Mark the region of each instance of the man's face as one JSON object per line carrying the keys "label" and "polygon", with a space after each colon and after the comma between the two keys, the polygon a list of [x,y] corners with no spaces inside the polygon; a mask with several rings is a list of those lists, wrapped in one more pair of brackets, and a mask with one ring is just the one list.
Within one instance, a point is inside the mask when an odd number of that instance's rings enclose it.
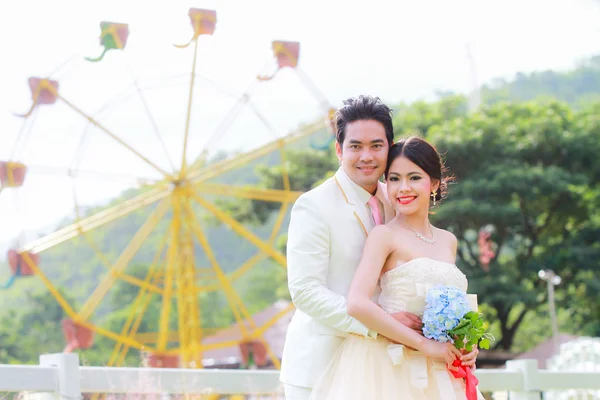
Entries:
{"label": "man's face", "polygon": [[387,140],[384,126],[380,122],[373,120],[359,120],[349,123],[346,127],[346,133],[344,141],[341,147],[336,141],[336,152],[345,173],[356,183],[370,193],[374,193],[377,187],[377,183],[379,179],[384,173],[389,149],[389,145]]}

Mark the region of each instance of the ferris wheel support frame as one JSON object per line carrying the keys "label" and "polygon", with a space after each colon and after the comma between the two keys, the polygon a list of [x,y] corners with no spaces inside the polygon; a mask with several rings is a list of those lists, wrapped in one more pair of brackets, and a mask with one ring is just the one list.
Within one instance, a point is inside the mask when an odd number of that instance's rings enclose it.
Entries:
{"label": "ferris wheel support frame", "polygon": [[[149,191],[116,206],[82,219],[74,193],[77,222],[22,248],[19,252],[35,274],[39,276],[72,320],[83,327],[116,341],[109,364],[122,363],[130,348],[152,351],[159,355],[178,355],[184,366],[202,367],[202,353],[208,350],[227,347],[250,341],[260,342],[274,366],[279,369],[279,362],[263,335],[275,322],[293,308],[292,304],[258,327],[232,283],[259,262],[268,258],[285,268],[286,257],[273,246],[290,206],[302,193],[292,191],[287,168],[281,168],[282,189],[257,189],[246,187],[232,187],[208,181],[276,151],[280,152],[281,164],[287,165],[285,146],[316,132],[324,127],[323,121],[306,126],[286,136],[232,158],[206,166],[207,149],[213,138],[219,139],[232,122],[232,112],[237,116],[244,105],[249,105],[273,135],[276,131],[250,101],[249,92],[261,81],[271,80],[283,67],[292,67],[302,82],[324,107],[328,101],[303,71],[297,70],[299,42],[273,41],[273,48],[279,68],[270,76],[259,76],[242,96],[213,134],[198,157],[188,164],[188,148],[198,53],[198,35],[212,33],[216,20],[215,11],[190,9],[194,30],[194,48],[180,170],[169,173],[146,157],[120,137],[58,93],[58,82],[47,79],[30,80],[34,102],[26,118],[34,113],[38,104],[52,104],[58,99],[89,122],[88,127],[93,126],[105,133],[130,153],[161,174],[160,180],[146,187]],[[81,234],[108,271],[77,313],[71,307],[31,258],[29,251],[38,253],[46,250]],[[226,274],[212,249],[197,214],[197,208],[204,209],[260,251],[234,272]],[[205,195],[233,196],[237,198],[282,203],[268,239],[264,240],[206,199]],[[202,324],[197,294],[214,290],[223,290],[243,338],[219,343],[201,343],[206,331]],[[157,202],[157,205],[113,264],[103,255],[101,250],[87,234],[93,230],[130,213]],[[92,324],[90,318],[117,279],[138,287],[138,292],[119,334]],[[172,219],[161,246],[143,279],[124,273],[125,269],[168,211],[172,209]],[[102,22],[102,43],[107,48],[124,49],[127,38],[127,25]],[[137,333],[148,306],[156,294],[162,296],[158,333]],[[140,87],[134,77],[135,87],[165,151],[165,146]],[[211,268],[196,265],[194,240],[201,246]],[[170,332],[172,309],[176,301],[178,332]],[[156,335],[156,347],[146,346],[142,335]],[[109,47],[104,40],[104,34],[111,35],[117,47]],[[202,275],[204,268],[214,274],[207,277]],[[203,18],[211,23],[208,27],[199,23]],[[178,341],[178,346],[174,348],[168,344]]]}

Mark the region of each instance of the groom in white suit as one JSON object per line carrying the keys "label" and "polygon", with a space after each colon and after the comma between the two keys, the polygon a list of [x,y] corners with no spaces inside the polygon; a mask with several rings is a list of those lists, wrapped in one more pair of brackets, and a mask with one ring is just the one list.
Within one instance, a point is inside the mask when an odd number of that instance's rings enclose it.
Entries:
{"label": "groom in white suit", "polygon": [[[334,177],[299,197],[292,210],[287,243],[288,282],[292,300],[297,309],[289,326],[283,353],[280,379],[284,385],[286,400],[301,400],[309,398],[312,387],[327,365],[346,336],[352,334],[375,338],[378,334],[347,314],[346,295],[361,257],[366,237],[372,228],[393,218],[393,210],[387,198],[385,185],[378,180],[385,170],[389,148],[393,143],[393,130],[391,110],[377,98],[368,96],[347,99],[335,115],[336,133],[336,152],[341,164]],[[409,313],[399,313],[393,316],[407,326],[420,331],[422,325],[419,318]]]}

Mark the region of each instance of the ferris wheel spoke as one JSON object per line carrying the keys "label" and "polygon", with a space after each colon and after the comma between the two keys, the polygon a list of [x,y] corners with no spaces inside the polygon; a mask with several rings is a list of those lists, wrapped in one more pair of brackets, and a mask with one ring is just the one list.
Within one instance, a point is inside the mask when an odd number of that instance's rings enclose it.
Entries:
{"label": "ferris wheel spoke", "polygon": [[236,301],[237,293],[223,272],[205,235],[191,206],[187,202],[184,206],[186,210],[187,219],[197,240],[204,250],[206,256],[210,263],[225,294],[230,307],[245,337],[247,332],[239,307]]}
{"label": "ferris wheel spoke", "polygon": [[46,287],[70,318],[73,319],[76,317],[76,313],[68,302],[56,288],[42,271],[32,259],[28,251],[20,253],[25,263],[42,281]]}
{"label": "ferris wheel spoke", "polygon": [[[232,286],[231,282],[218,265],[215,258],[215,270],[220,281],[222,287],[224,291],[228,296],[232,310],[238,309],[244,319],[237,322],[244,338],[249,338],[251,335],[247,330],[246,325],[247,322],[252,330],[256,330],[257,326],[252,317],[248,311],[239,295]],[[280,369],[280,363],[277,356],[272,351],[268,343],[261,334],[257,335],[252,335],[257,339],[263,344],[275,368]],[[191,218],[193,224],[198,224],[196,218]]]}
{"label": "ferris wheel spoke", "polygon": [[[147,308],[153,296],[146,291],[140,291],[133,304],[131,313],[129,315],[121,331],[121,336],[133,337],[134,335],[137,339],[136,333]],[[121,365],[123,362],[130,348],[131,347],[121,342],[117,342],[114,348],[107,366]]]}
{"label": "ferris wheel spoke", "polygon": [[28,251],[38,253],[62,243],[77,236],[82,232],[88,232],[137,210],[152,204],[157,201],[169,196],[169,190],[160,187],[142,194],[132,199],[126,201],[117,206],[101,211],[89,217],[84,218],[80,222],[71,224],[37,240],[21,248],[20,251],[24,252]]}
{"label": "ferris wheel spoke", "polygon": [[[132,311],[124,325],[121,334],[122,336],[126,335],[130,337],[134,336],[137,338],[136,334],[138,330],[148,306],[153,297],[147,290],[141,288],[136,297]],[[169,237],[167,232],[163,238],[162,242],[148,270],[145,280],[149,283],[156,285],[160,279],[159,272],[157,267],[166,246]],[[109,365],[112,366],[115,361],[117,365],[121,365],[125,358],[130,347],[125,344],[118,342],[115,347]],[[141,303],[140,311],[136,313],[137,309],[136,304]],[[131,320],[135,317],[135,321]],[[120,346],[120,352],[118,348]]]}
{"label": "ferris wheel spoke", "polygon": [[190,85],[188,97],[188,104],[186,116],[186,120],[184,136],[183,150],[181,166],[181,174],[184,174],[187,167],[187,149],[189,133],[191,119],[193,98],[195,82],[196,74],[196,69],[198,46],[198,42],[196,39],[194,46],[194,51],[192,67]]}
{"label": "ferris wheel spoke", "polygon": [[[242,276],[255,265],[263,260],[267,257],[262,251],[254,255],[238,268],[227,276],[232,282],[238,279]],[[270,236],[267,242],[271,245],[273,245],[279,231],[287,213],[289,207],[289,203],[283,203],[281,208],[279,212]],[[213,290],[217,289],[215,288],[209,287]]]}
{"label": "ferris wheel spoke", "polygon": [[132,240],[125,249],[116,261],[110,272],[104,278],[83,306],[77,317],[78,320],[88,320],[92,313],[100,303],[114,282],[118,275],[124,270],[143,243],[156,227],[167,211],[170,203],[168,198],[162,200],[155,209],[148,217],[146,221],[136,233]]}
{"label": "ferris wheel spoke", "polygon": [[281,165],[283,166],[282,170],[282,174],[283,184],[284,189],[288,191],[291,190],[291,186],[289,174],[287,166],[287,158],[284,149],[281,149],[280,152],[281,161]]}
{"label": "ferris wheel spoke", "polygon": [[134,84],[135,90],[138,95],[143,106],[144,110],[157,137],[158,141],[159,141],[171,168],[175,171],[175,166],[171,158],[167,149],[166,144],[161,133],[157,123],[150,109],[149,105],[145,96],[134,74],[130,64],[128,64],[128,68]]}
{"label": "ferris wheel spoke", "polygon": [[138,349],[144,349],[149,350],[148,346],[144,346],[143,344],[136,340],[132,339],[128,337],[123,337],[114,332],[104,328],[97,326],[86,321],[80,320],[75,321],[80,325],[117,342],[121,342],[131,347]]}
{"label": "ferris wheel spoke", "polygon": [[32,111],[32,115],[31,115],[23,121],[21,128],[18,133],[16,139],[10,158],[13,160],[20,156],[20,151],[25,147],[27,142],[31,136],[31,132],[32,130],[38,115],[39,115],[39,108],[37,107]]}
{"label": "ferris wheel spoke", "polygon": [[270,132],[276,138],[278,137],[276,129],[275,129],[264,115],[258,109],[254,104],[254,103],[250,101],[249,100],[248,105],[254,112],[257,117]]}
{"label": "ferris wheel spoke", "polygon": [[261,189],[250,187],[242,187],[224,184],[208,183],[203,182],[195,185],[197,192],[204,194],[213,194],[254,200],[258,200],[272,202],[294,202],[303,192],[295,192],[286,190],[270,189]]}
{"label": "ferris wheel spoke", "polygon": [[[146,289],[148,291],[159,294],[163,295],[163,290],[155,285],[151,284],[145,280],[142,280],[136,277],[123,273],[113,272],[117,278],[136,286]],[[107,269],[111,270],[111,264],[98,247],[85,232],[82,235],[84,239],[92,249],[101,262]]]}
{"label": "ferris wheel spoke", "polygon": [[222,222],[231,227],[234,231],[271,257],[282,266],[286,267],[286,260],[285,256],[275,249],[268,243],[264,241],[251,232],[240,223],[224,212],[220,210],[213,204],[203,198],[193,191],[190,194],[195,201],[214,215],[218,219]]}
{"label": "ferris wheel spoke", "polygon": [[[154,285],[152,285],[148,282],[120,272],[117,277],[133,285],[139,286],[156,293],[162,294],[162,290]],[[87,233],[82,231],[81,235],[96,255],[100,261],[107,269],[111,270],[111,263],[92,239],[91,239]],[[73,196],[77,221],[78,223],[81,219],[81,216],[79,204],[76,193],[75,187],[73,184]]]}
{"label": "ferris wheel spoke", "polygon": [[115,134],[110,131],[91,116],[87,114],[83,111],[67,100],[63,97],[57,94],[57,98],[61,100],[68,106],[76,112],[81,115],[85,118],[96,127],[104,132],[128,150],[133,154],[160,173],[166,178],[170,177],[170,174],[165,171],[140,153]]}
{"label": "ferris wheel spoke", "polygon": [[280,311],[276,314],[268,321],[252,332],[251,338],[256,338],[261,336],[269,329],[279,320],[295,308],[294,304],[290,302],[288,306]]}
{"label": "ferris wheel spoke", "polygon": [[[138,303],[134,303],[134,307],[128,318],[121,332],[121,336],[134,337],[139,341],[139,340],[135,334],[139,326],[152,297],[153,296],[144,291],[144,295],[137,299]],[[107,366],[122,365],[129,350],[130,350],[130,346],[121,342],[117,342],[114,348]],[[130,320],[129,317],[134,317],[136,321]],[[137,311],[139,306],[139,313]],[[131,326],[132,322],[134,326]]]}
{"label": "ferris wheel spoke", "polygon": [[255,149],[239,154],[234,157],[223,160],[203,167],[192,172],[188,175],[188,179],[194,183],[202,182],[219,176],[229,171],[240,167],[250,162],[284,147],[290,144],[313,134],[326,127],[322,120],[306,126],[285,137],[275,140]]}
{"label": "ferris wheel spoke", "polygon": [[161,182],[161,181],[154,178],[130,175],[122,174],[107,173],[103,172],[86,170],[81,170],[74,168],[55,167],[51,166],[35,165],[28,164],[27,167],[30,173],[58,176],[63,175],[63,176],[78,179],[102,180],[104,182],[120,182],[132,184],[153,184]]}
{"label": "ferris wheel spoke", "polygon": [[173,294],[173,286],[174,270],[177,268],[180,261],[180,257],[178,253],[179,249],[179,237],[181,230],[181,211],[178,197],[172,197],[170,202],[173,210],[173,215],[172,222],[170,226],[170,240],[164,267],[164,292],[162,297],[162,301],[160,313],[158,338],[156,345],[158,350],[162,352],[166,350],[168,342],[169,324],[169,317],[171,309],[171,302]]}
{"label": "ferris wheel spoke", "polygon": [[187,223],[183,224],[183,237],[185,242],[181,244],[185,261],[179,264],[183,267],[177,269],[178,300],[179,343],[184,365],[202,367],[202,358],[201,354],[198,350],[198,346],[202,339],[203,328],[201,322],[200,314],[195,289],[196,285],[195,272],[194,239],[194,235],[193,228],[189,222],[189,218],[196,217],[190,213],[189,199],[183,198],[181,202]]}
{"label": "ferris wheel spoke", "polygon": [[301,81],[304,85],[309,91],[321,104],[324,109],[328,109],[333,107],[329,101],[323,93],[317,86],[314,82],[302,69],[297,66],[297,67],[293,69],[299,77]]}
{"label": "ferris wheel spoke", "polygon": [[[253,267],[258,263],[262,261],[268,257],[264,252],[259,251],[238,268],[234,271],[227,275],[228,279],[232,282],[240,278]],[[209,292],[218,290],[220,287],[218,283],[214,283],[196,287],[196,292]],[[269,243],[273,243],[270,240]]]}
{"label": "ferris wheel spoke", "polygon": [[[248,312],[240,297],[237,292],[233,291],[234,298],[241,312],[253,331],[248,337],[252,336],[262,343],[271,361],[276,369],[280,369],[280,363],[279,359],[263,336],[265,331],[255,333],[257,329],[257,326],[252,317]],[[273,229],[269,238],[268,243],[272,245],[279,231],[282,222],[287,212],[288,203],[283,203]],[[260,253],[250,259],[246,264],[248,269],[251,267],[257,262],[264,258],[264,254]],[[230,286],[232,281],[242,274],[236,276],[235,273],[244,268],[242,267],[229,276],[225,276],[225,280]],[[280,318],[276,316],[273,320],[273,324]]]}
{"label": "ferris wheel spoke", "polygon": [[[248,103],[250,99],[250,95],[258,83],[254,80],[225,115],[225,117],[217,127],[213,133],[205,143],[203,148],[206,149],[212,146],[218,138],[222,137],[227,130],[239,115],[243,109],[244,105]],[[203,160],[202,154],[197,157],[191,165],[190,169],[195,169],[201,166],[204,160]]]}

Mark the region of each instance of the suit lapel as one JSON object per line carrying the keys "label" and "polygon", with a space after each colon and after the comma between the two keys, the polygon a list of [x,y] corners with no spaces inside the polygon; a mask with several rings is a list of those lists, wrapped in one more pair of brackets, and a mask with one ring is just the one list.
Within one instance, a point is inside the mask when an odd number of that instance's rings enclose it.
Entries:
{"label": "suit lapel", "polygon": [[372,226],[371,217],[368,213],[367,207],[360,202],[356,195],[356,191],[352,187],[348,177],[345,174],[340,167],[334,177],[335,181],[343,196],[346,202],[352,207],[354,215],[366,237]]}

